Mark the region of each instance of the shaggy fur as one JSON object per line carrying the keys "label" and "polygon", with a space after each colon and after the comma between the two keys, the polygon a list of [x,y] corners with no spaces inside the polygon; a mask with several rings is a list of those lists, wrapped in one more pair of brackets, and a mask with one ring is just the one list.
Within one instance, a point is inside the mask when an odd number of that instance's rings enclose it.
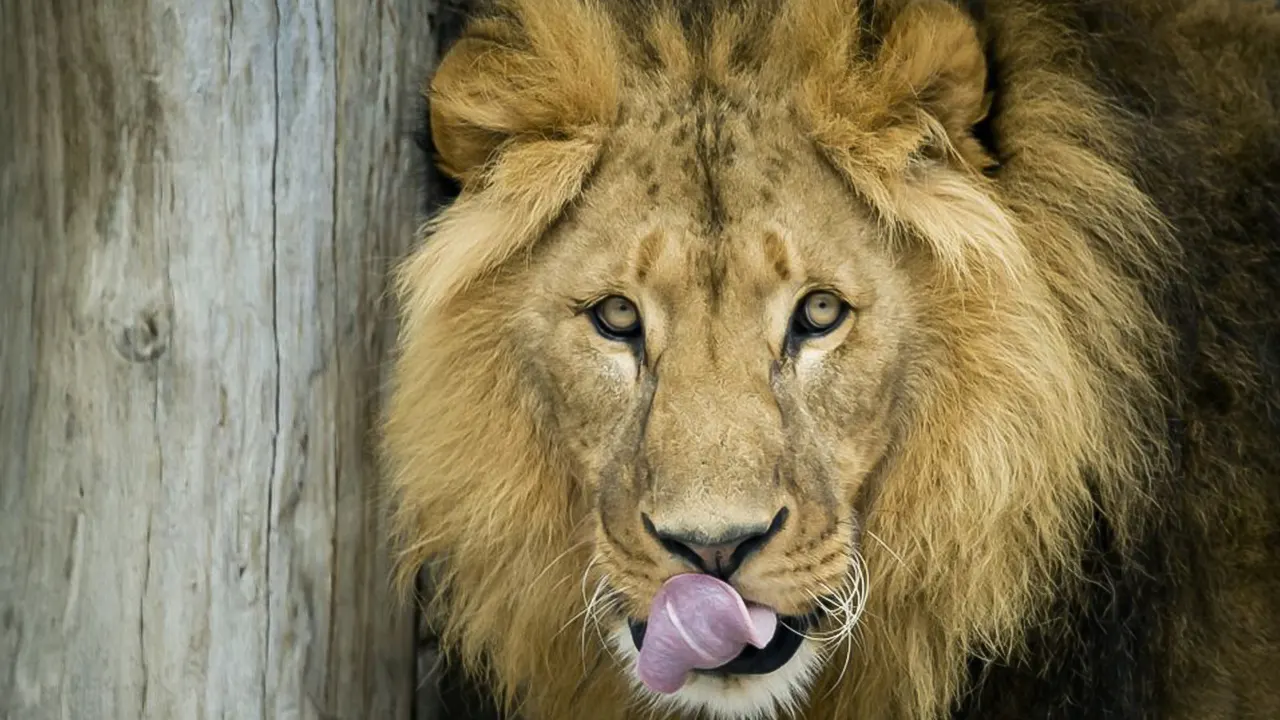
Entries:
{"label": "shaggy fur", "polygon": [[[791,706],[805,718],[1280,718],[1280,173],[1280,14],[1273,3],[1220,0],[989,0],[746,0],[502,0],[480,10],[430,82],[430,127],[439,167],[459,182],[462,194],[423,228],[424,244],[397,275],[404,322],[382,442],[405,581],[426,563],[437,586],[429,609],[449,652],[514,714],[527,718],[764,717]],[[796,615],[814,609],[827,589],[844,601],[785,681],[704,682],[669,702],[634,688],[622,619],[643,617],[660,581],[683,567],[644,532],[639,515],[686,530],[755,523],[786,506],[792,522],[733,579],[745,595]],[[780,344],[797,294],[819,280],[846,293],[855,311],[841,331],[798,351]],[[636,296],[646,323],[643,347],[629,349],[596,336],[581,314],[588,303],[616,291]]]}

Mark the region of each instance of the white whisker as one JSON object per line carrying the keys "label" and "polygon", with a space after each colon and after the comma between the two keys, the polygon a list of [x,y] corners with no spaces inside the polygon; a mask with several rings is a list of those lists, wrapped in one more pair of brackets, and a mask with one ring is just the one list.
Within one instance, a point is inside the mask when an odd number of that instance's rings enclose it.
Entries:
{"label": "white whisker", "polygon": [[589,539],[572,545],[547,564],[541,572],[531,581],[530,586],[536,586],[538,583],[551,569],[554,566],[574,551],[585,546],[591,542]]}
{"label": "white whisker", "polygon": [[865,534],[876,542],[905,569],[911,571],[909,567],[900,555],[887,545],[880,537],[870,530],[864,530]]}

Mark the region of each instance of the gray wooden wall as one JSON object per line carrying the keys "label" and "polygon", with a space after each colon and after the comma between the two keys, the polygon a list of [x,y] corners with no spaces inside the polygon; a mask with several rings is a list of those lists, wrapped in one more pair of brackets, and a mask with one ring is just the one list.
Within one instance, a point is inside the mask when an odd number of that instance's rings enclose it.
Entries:
{"label": "gray wooden wall", "polygon": [[62,718],[433,718],[429,652],[419,653],[412,610],[392,603],[377,511],[370,439],[393,331],[386,305],[387,270],[413,240],[424,169],[409,135],[418,119],[414,88],[432,67],[441,34],[452,31],[434,0],[1,0],[0,28],[0,719]]}

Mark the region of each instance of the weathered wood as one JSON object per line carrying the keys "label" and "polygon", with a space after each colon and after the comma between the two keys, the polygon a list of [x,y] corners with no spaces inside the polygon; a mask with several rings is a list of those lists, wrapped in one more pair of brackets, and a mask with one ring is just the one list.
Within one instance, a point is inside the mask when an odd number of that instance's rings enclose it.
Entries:
{"label": "weathered wood", "polygon": [[408,718],[414,696],[414,630],[409,613],[390,602],[387,555],[380,542],[370,435],[392,332],[385,305],[386,270],[413,238],[418,173],[409,137],[414,91],[434,52],[429,3],[421,0],[266,2],[5,0],[0,15],[0,443],[0,718]]}

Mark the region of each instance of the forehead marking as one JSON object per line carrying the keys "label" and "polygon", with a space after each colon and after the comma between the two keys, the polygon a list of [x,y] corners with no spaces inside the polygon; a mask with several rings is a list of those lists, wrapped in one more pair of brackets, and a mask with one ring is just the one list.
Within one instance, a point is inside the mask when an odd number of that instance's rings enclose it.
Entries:
{"label": "forehead marking", "polygon": [[706,290],[709,304],[713,312],[718,311],[722,299],[729,270],[729,248],[727,243],[718,238],[693,250],[696,254],[695,266],[697,275],[695,281],[698,286]]}
{"label": "forehead marking", "polygon": [[766,261],[771,264],[781,281],[790,281],[792,274],[786,245],[775,231],[767,231],[763,238],[763,248]]}
{"label": "forehead marking", "polygon": [[704,222],[709,233],[714,237],[722,232],[727,220],[718,174],[736,150],[731,136],[725,132],[725,116],[716,89],[707,82],[694,90],[697,94],[694,145],[694,153],[704,192],[705,214]]}
{"label": "forehead marking", "polygon": [[638,177],[642,180],[650,180],[655,174],[656,168],[654,160],[650,157],[642,159],[637,168]]}
{"label": "forehead marking", "polygon": [[653,266],[661,255],[665,244],[665,236],[658,230],[654,230],[642,238],[637,248],[634,261],[634,272],[637,282],[644,282]]}

